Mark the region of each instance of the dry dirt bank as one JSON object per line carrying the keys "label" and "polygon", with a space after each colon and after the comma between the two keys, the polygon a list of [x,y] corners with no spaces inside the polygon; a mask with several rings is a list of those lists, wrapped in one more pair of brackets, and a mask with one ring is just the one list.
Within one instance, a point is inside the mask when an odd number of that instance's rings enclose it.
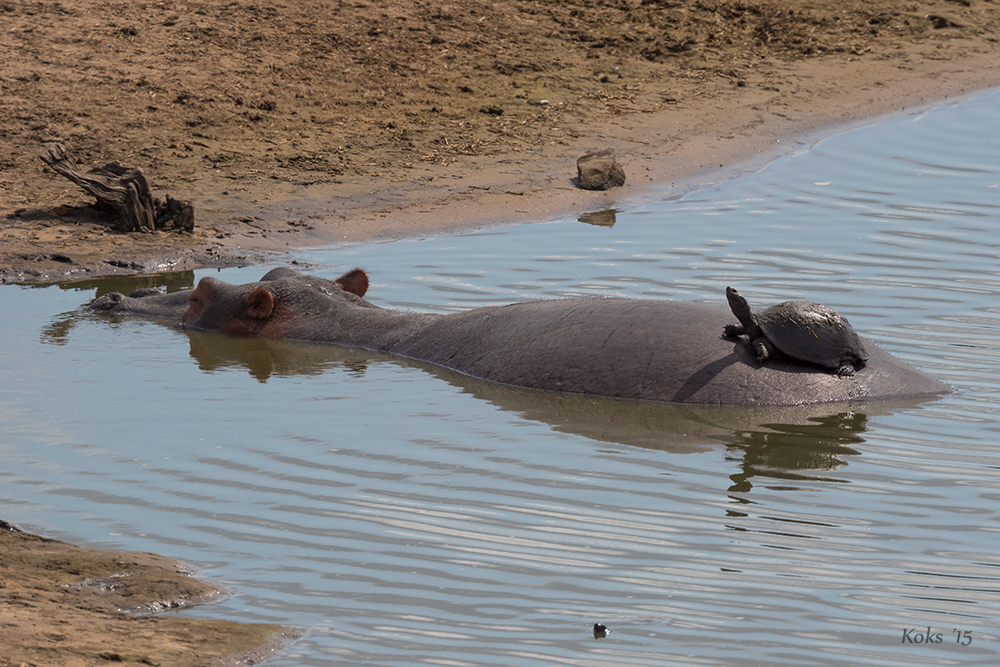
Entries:
{"label": "dry dirt bank", "polygon": [[[719,179],[731,167],[832,127],[1000,84],[1000,3],[987,0],[618,0],[600,4],[578,0],[471,0],[239,1],[0,0],[0,78],[0,280],[27,282],[255,261],[260,252],[580,213],[649,196],[669,196],[681,181]],[[194,200],[197,233],[116,234],[107,230],[79,189],[47,170],[37,157],[43,143],[60,140],[85,169],[114,161],[144,168],[156,193]],[[615,147],[629,177],[626,187],[603,193],[580,192],[571,185],[576,157],[589,149]]]}
{"label": "dry dirt bank", "polygon": [[86,549],[22,532],[0,519],[0,667],[87,667],[119,664],[170,667],[252,664],[270,655],[277,643],[290,634],[281,626],[186,618],[182,615],[151,616],[155,612],[203,603],[219,596],[219,588],[191,577],[178,562],[154,554]]}

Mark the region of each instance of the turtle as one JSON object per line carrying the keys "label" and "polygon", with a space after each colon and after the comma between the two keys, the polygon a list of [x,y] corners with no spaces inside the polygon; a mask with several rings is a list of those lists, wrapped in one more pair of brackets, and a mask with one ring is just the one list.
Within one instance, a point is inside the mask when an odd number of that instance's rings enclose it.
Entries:
{"label": "turtle", "polygon": [[748,336],[761,364],[769,358],[785,357],[835,370],[836,375],[844,377],[854,376],[857,368],[863,367],[868,359],[868,355],[858,335],[845,317],[825,305],[804,301],[789,301],[780,303],[760,312],[754,312],[745,298],[734,287],[727,287],[726,296],[733,313],[739,321],[737,325],[725,325],[723,337]]}

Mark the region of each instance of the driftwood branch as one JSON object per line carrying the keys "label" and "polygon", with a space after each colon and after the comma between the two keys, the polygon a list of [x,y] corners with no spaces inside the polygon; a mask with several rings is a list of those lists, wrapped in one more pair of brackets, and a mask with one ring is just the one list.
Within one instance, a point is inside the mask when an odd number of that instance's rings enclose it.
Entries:
{"label": "driftwood branch", "polygon": [[155,229],[177,229],[192,231],[194,227],[194,213],[192,202],[175,200],[168,195],[163,203],[153,197],[149,185],[141,168],[129,168],[113,162],[87,173],[81,172],[67,154],[63,145],[59,143],[47,144],[40,156],[43,161],[58,173],[78,185],[97,199],[97,209],[118,216],[116,227],[119,231],[151,231]]}

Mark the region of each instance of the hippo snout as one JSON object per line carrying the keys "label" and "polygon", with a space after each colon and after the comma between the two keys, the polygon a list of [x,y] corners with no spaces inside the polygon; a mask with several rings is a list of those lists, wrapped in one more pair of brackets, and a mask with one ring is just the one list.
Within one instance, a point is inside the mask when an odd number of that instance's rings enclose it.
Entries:
{"label": "hippo snout", "polygon": [[97,311],[111,311],[120,305],[124,300],[126,298],[124,294],[117,292],[112,292],[103,295],[94,300],[90,305],[90,309]]}

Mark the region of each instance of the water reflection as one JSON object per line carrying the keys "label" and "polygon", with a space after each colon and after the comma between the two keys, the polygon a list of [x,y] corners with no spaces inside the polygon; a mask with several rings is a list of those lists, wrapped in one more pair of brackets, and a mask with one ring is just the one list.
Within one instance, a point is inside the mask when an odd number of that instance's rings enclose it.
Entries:
{"label": "water reflection", "polygon": [[78,317],[75,312],[63,314],[54,318],[44,327],[40,333],[40,339],[42,342],[54,345],[63,345],[67,344],[69,340],[69,336],[77,321]]}
{"label": "water reflection", "polygon": [[[564,394],[518,388],[481,380],[443,367],[374,352],[331,345],[259,339],[236,339],[215,333],[181,330],[171,322],[156,322],[189,339],[190,354],[202,371],[211,373],[227,369],[244,369],[261,384],[273,377],[308,376],[341,370],[354,377],[362,377],[372,364],[389,363],[421,369],[475,397],[528,420],[544,423],[556,431],[581,436],[600,442],[659,450],[679,454],[705,451],[723,444],[730,460],[742,458],[740,471],[732,476],[731,493],[747,493],[753,488],[752,479],[759,477],[796,481],[841,481],[814,473],[834,471],[847,465],[847,457],[860,454],[854,446],[862,444],[870,417],[917,405],[918,401],[851,405],[826,404],[768,408],[745,408],[668,405]],[[77,310],[58,317],[42,331],[42,338],[53,344],[64,344],[77,318],[90,316]]]}
{"label": "water reflection", "polygon": [[[95,291],[94,299],[108,293],[117,292],[127,295],[138,289],[153,288],[172,293],[193,288],[195,283],[195,271],[189,270],[150,275],[113,277],[56,284],[60,289],[72,291]],[[77,322],[81,312],[89,312],[85,306],[53,318],[41,331],[40,338],[42,342],[54,345],[64,345],[68,342],[69,336]],[[29,289],[47,288],[52,285],[29,285]]]}
{"label": "water reflection", "polygon": [[[61,290],[78,291],[86,291],[95,290],[94,299],[110,292],[119,292],[126,295],[139,288],[155,288],[164,290],[169,293],[193,288],[195,283],[195,272],[190,270],[143,275],[133,275],[84,280],[56,284]],[[43,289],[53,286],[49,284],[36,284],[28,286],[33,289]]]}
{"label": "water reflection", "polygon": [[867,412],[845,410],[831,414],[813,414],[791,424],[786,418],[783,422],[761,422],[758,429],[734,430],[734,442],[728,444],[727,458],[734,459],[742,455],[741,471],[731,476],[733,484],[728,490],[732,493],[748,492],[752,487],[750,480],[755,477],[768,477],[780,480],[842,482],[849,480],[804,473],[809,470],[815,473],[833,471],[848,465],[845,457],[861,454],[851,446],[866,442],[862,435],[866,431],[870,417]]}
{"label": "water reflection", "polygon": [[599,211],[589,212],[578,217],[578,221],[595,226],[613,227],[617,221],[616,215],[619,211],[613,208]]}
{"label": "water reflection", "polygon": [[190,343],[190,353],[202,371],[212,372],[228,368],[245,368],[251,376],[263,383],[273,376],[315,375],[341,368],[355,376],[362,376],[370,364],[379,360],[388,360],[392,357],[371,352],[327,345],[259,339],[235,339],[219,334],[186,330]]}
{"label": "water reflection", "polygon": [[729,458],[743,457],[740,471],[732,476],[731,494],[751,491],[755,476],[793,481],[831,481],[828,477],[814,473],[834,471],[847,465],[847,457],[856,455],[871,416],[915,404],[849,406],[825,405],[758,409],[666,405],[527,390],[480,380],[445,368],[362,350],[326,345],[256,339],[235,339],[212,333],[185,331],[190,341],[190,353],[202,371],[211,372],[231,368],[245,369],[261,383],[275,376],[313,375],[339,370],[359,378],[371,365],[384,362],[419,368],[471,395],[528,420],[544,423],[556,431],[581,436],[600,442],[659,450],[678,454],[705,451],[721,444],[727,448]]}

